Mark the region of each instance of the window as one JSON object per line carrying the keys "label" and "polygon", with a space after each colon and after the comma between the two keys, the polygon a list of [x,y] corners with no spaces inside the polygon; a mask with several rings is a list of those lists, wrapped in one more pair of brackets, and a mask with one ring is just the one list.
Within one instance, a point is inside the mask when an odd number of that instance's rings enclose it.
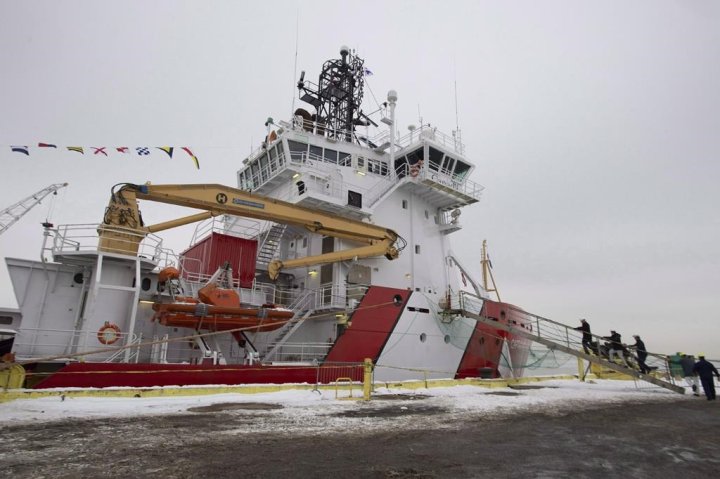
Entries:
{"label": "window", "polygon": [[415,254],[420,254],[421,249],[420,245],[415,245]]}
{"label": "window", "polygon": [[404,199],[402,201],[402,208],[404,209],[408,209],[408,201]]}
{"label": "window", "polygon": [[368,159],[367,162],[367,168],[368,172],[385,176],[388,174],[388,168],[386,163],[380,160]]}
{"label": "window", "polygon": [[310,159],[313,160],[322,160],[323,158],[323,149],[320,147],[314,145],[310,145]]}
{"label": "window", "polygon": [[326,162],[330,163],[337,164],[338,153],[336,150],[326,149],[324,151],[323,160]]}
{"label": "window", "polygon": [[270,157],[270,161],[269,163],[271,172],[275,172],[277,169],[277,155],[276,150],[275,148],[271,148],[268,152]]}
{"label": "window", "polygon": [[13,318],[9,316],[0,316],[0,324],[7,325],[8,325],[12,324],[13,320]]}
{"label": "window", "polygon": [[361,156],[358,156],[357,163],[358,168],[361,169],[365,167],[365,158]]}
{"label": "window", "polygon": [[307,237],[303,237],[302,243],[302,247],[305,248],[307,248]]}
{"label": "window", "polygon": [[459,181],[463,180],[468,173],[470,169],[470,165],[461,161],[458,161],[455,167],[455,179]]}
{"label": "window", "polygon": [[429,219],[429,214],[428,210],[424,210],[424,214],[426,219]]}
{"label": "window", "polygon": [[338,164],[341,166],[347,166],[347,167],[351,166],[351,155],[348,153],[343,152],[339,152]]}
{"label": "window", "polygon": [[432,147],[429,147],[429,151],[430,167],[433,170],[437,171],[442,161],[443,156],[442,152]]}
{"label": "window", "polygon": [[288,145],[290,152],[290,156],[292,161],[303,162],[306,156],[308,148],[308,145],[303,143],[290,140],[288,140]]}

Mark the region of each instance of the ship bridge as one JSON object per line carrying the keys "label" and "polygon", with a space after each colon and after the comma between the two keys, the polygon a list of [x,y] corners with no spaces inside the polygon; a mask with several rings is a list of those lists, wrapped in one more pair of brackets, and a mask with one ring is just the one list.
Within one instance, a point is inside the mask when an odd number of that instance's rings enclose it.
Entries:
{"label": "ship bridge", "polygon": [[464,146],[455,135],[450,136],[428,126],[423,126],[396,140],[393,153],[387,131],[373,138],[359,137],[360,142],[343,141],[342,136],[327,136],[322,127],[298,117],[291,123],[281,122],[278,129],[269,134],[264,145],[243,161],[243,166],[238,173],[238,186],[242,189],[357,219],[371,216],[375,207],[380,201],[397,188],[408,188],[443,212],[478,202],[484,187],[468,179],[475,167],[463,157]]}

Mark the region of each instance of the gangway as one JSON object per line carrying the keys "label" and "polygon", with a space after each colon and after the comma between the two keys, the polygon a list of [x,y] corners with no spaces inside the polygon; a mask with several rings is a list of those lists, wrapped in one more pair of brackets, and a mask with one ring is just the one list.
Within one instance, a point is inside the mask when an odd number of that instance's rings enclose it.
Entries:
{"label": "gangway", "polygon": [[541,344],[552,350],[557,350],[639,380],[645,381],[680,394],[685,394],[685,388],[669,382],[610,361],[602,357],[585,353],[579,346],[581,342],[577,340],[578,331],[571,327],[555,321],[525,312],[520,312],[529,320],[527,324],[507,324],[482,315],[485,300],[471,293],[461,291],[457,298],[457,308],[448,308],[442,312],[445,317],[456,315],[473,319],[489,326]]}

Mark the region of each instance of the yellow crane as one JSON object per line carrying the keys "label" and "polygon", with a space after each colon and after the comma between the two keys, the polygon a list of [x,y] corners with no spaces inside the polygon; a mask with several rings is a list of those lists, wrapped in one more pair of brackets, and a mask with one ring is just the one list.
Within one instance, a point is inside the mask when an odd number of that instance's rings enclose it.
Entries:
{"label": "yellow crane", "polygon": [[[276,279],[282,269],[316,265],[369,257],[384,256],[390,260],[397,258],[405,243],[399,235],[388,228],[342,217],[256,194],[217,184],[200,184],[140,185],[125,183],[113,188],[110,202],[106,210],[103,223],[98,230],[100,238],[99,249],[104,252],[137,255],[139,245],[146,235],[224,214],[239,216],[304,227],[310,232],[359,242],[361,246],[329,253],[288,260],[274,260],[269,264],[268,273],[271,279]],[[144,226],[138,206],[138,199],[171,204],[199,209],[204,212],[148,226]]]}

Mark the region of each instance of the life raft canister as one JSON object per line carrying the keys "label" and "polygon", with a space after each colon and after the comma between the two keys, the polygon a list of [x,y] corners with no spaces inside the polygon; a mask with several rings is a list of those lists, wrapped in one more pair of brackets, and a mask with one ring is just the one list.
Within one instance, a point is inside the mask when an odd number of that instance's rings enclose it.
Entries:
{"label": "life raft canister", "polygon": [[121,335],[121,331],[119,327],[115,324],[106,321],[102,327],[98,330],[97,335],[98,341],[103,344],[108,345],[113,344],[119,340]]}

